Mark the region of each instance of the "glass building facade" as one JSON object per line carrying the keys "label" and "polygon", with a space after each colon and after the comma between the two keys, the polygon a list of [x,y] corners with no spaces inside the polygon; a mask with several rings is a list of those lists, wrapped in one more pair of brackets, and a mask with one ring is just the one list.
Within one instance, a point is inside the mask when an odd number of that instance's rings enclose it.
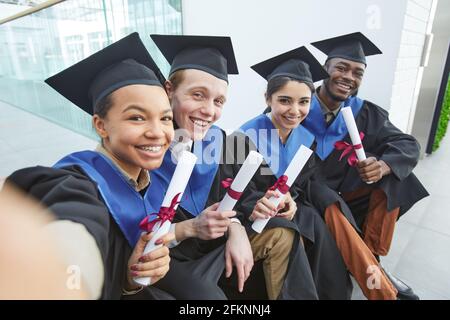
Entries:
{"label": "glass building facade", "polygon": [[0,25],[0,100],[12,105],[33,113],[72,130],[92,138],[97,138],[91,124],[90,116],[77,108],[44,83],[44,79],[58,72],[92,54],[111,43],[135,31],[139,32],[141,38],[163,72],[167,74],[169,66],[149,37],[150,33],[175,34],[182,34],[181,0],[72,0],[63,2],[21,18]]}

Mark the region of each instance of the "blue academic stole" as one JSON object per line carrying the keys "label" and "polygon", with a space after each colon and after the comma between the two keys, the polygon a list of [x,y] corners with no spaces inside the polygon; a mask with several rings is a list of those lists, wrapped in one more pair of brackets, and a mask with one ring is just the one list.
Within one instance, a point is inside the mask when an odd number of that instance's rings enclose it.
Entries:
{"label": "blue academic stole", "polygon": [[265,161],[277,178],[283,175],[300,146],[303,145],[310,148],[314,141],[314,135],[309,132],[306,128],[301,125],[292,130],[285,144],[282,143],[280,139],[277,131],[271,120],[266,114],[262,114],[241,126],[239,130],[240,131],[247,135],[257,148],[259,153],[263,156]]}
{"label": "blue academic stole", "polygon": [[[317,145],[316,149],[316,153],[323,161],[333,152],[335,143],[344,139],[348,132],[342,113],[340,112],[328,128],[323,114],[321,108],[320,103],[316,94],[314,94],[311,102],[310,111],[306,119],[304,120],[303,124],[309,131],[315,135]],[[356,118],[362,108],[364,102],[365,101],[357,97],[351,97],[343,102],[342,106],[350,106],[354,116]]]}
{"label": "blue academic stole", "polygon": [[57,162],[54,166],[56,168],[63,168],[71,166],[78,166],[89,178],[95,182],[102,199],[113,218],[125,236],[131,247],[134,247],[140,237],[141,231],[139,228],[139,224],[146,215],[151,213],[158,212],[159,207],[155,207],[149,202],[148,189],[144,198],[132,187],[114,163],[107,157],[100,153],[92,151],[81,151],[69,155]]}
{"label": "blue academic stole", "polygon": [[[223,139],[223,133],[218,127],[212,126],[205,135],[203,139],[199,141],[194,141],[193,146],[193,152],[197,157],[197,161],[182,197],[179,205],[194,216],[199,215],[205,207],[213,181],[219,167],[219,163],[221,159]],[[159,208],[163,200],[165,191],[167,189],[176,167],[176,165],[171,152],[166,152],[161,167],[150,172],[151,180],[151,184],[147,193],[151,195],[151,201],[155,206]]]}

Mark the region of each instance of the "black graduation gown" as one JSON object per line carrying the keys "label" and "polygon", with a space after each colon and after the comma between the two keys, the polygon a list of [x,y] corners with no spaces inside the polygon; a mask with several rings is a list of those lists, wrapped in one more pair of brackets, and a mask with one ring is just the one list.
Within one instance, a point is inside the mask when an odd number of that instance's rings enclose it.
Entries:
{"label": "black graduation gown", "polygon": [[[225,268],[225,245],[227,238],[224,236],[217,239],[211,240],[202,240],[198,238],[189,238],[183,241],[177,246],[170,249],[171,260],[170,269],[165,278],[162,279],[155,285],[171,294],[177,299],[188,299],[197,300],[215,299],[219,300],[223,299],[227,299],[227,296],[219,285],[220,280]],[[221,187],[221,181],[227,178],[233,178],[233,165],[226,165],[224,162],[227,148],[225,131],[221,130],[223,142],[221,152],[220,163],[213,179],[206,203],[205,208],[217,202],[220,202],[226,193],[225,189]],[[195,216],[179,205],[176,212],[173,222],[175,223],[195,218]],[[239,220],[241,214],[238,212],[236,216]]]}
{"label": "black graduation gown", "polygon": [[[314,192],[318,192],[318,178],[312,183],[317,172],[317,164],[315,157],[311,157],[290,189],[291,194],[297,203],[298,209],[292,221],[278,217],[271,218],[265,228],[283,227],[295,230],[297,236],[291,254],[289,267],[284,286],[280,295],[280,299],[310,299],[314,295],[320,299],[350,299],[353,288],[345,264],[333,238],[319,213],[312,203]],[[252,223],[248,219],[256,203],[277,180],[275,175],[261,175],[260,172],[271,172],[265,160],[253,178],[246,192],[238,203],[237,210],[242,211],[244,215],[244,224],[250,234],[255,232],[251,227]],[[238,159],[246,158],[250,150],[258,150],[249,137],[237,131],[228,139],[234,139],[234,145],[245,145],[245,157],[235,153],[234,157]],[[332,192],[323,195],[331,194],[331,198],[320,197],[328,202],[338,201],[339,197]],[[301,246],[299,240],[300,235],[304,238],[305,250]],[[309,260],[309,264],[305,261]]]}
{"label": "black graduation gown", "polygon": [[[114,220],[103,202],[95,184],[79,167],[75,166],[59,169],[38,166],[19,170],[8,177],[6,183],[11,183],[37,200],[46,207],[55,215],[56,219],[73,221],[84,225],[90,234],[94,237],[103,260],[105,278],[101,295],[101,299],[122,299],[122,288],[126,279],[127,265],[132,249],[119,227]],[[127,296],[126,299],[174,299],[169,294],[151,286],[135,295]]]}
{"label": "black graduation gown", "polygon": [[[234,270],[231,279],[225,279],[224,275],[225,265],[225,245],[227,238],[224,236],[214,240],[203,240],[196,238],[190,238],[183,241],[177,246],[171,249],[171,263],[169,273],[155,285],[179,299],[262,299],[267,298],[265,288],[265,282],[262,270],[262,263],[256,263],[249,278],[246,283],[242,294],[237,292],[237,285],[236,270]],[[289,275],[294,280],[286,280],[280,298],[289,299],[317,299],[317,294],[312,280],[305,253],[295,248],[291,254],[293,256],[291,265]],[[227,178],[235,178],[240,166],[236,161],[237,157],[234,153],[235,149],[229,146],[234,141],[226,137],[225,131],[221,131],[223,140],[220,165],[214,177],[205,207],[221,201],[227,191],[221,186],[221,182]],[[177,209],[173,222],[179,222],[195,217],[180,205]],[[241,199],[251,199],[256,189],[249,185],[244,191]],[[240,209],[239,202],[234,209],[237,213],[236,217],[245,225],[244,214]]]}
{"label": "black graduation gown", "polygon": [[[402,132],[389,121],[388,114],[384,109],[364,99],[363,105],[355,120],[359,131],[365,135],[362,141],[367,157],[373,156],[386,162],[390,167],[392,171],[390,175],[384,177],[376,183],[369,185],[362,181],[356,168],[350,167],[345,159],[339,161],[342,151],[335,150],[323,161],[321,170],[331,188],[341,193],[352,192],[362,187],[379,188],[383,190],[387,197],[387,210],[390,211],[400,206],[400,216],[409,210],[416,202],[429,195],[427,191],[412,171],[419,159],[420,146],[414,137]],[[348,203],[360,227],[367,214],[369,196]],[[350,143],[349,135],[347,134],[344,140]]]}

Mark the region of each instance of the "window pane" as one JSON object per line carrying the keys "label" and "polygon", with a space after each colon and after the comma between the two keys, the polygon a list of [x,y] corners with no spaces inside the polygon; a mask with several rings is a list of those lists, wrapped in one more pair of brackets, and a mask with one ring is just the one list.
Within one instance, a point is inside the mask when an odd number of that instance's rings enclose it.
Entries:
{"label": "window pane", "polygon": [[63,126],[92,138],[97,138],[91,126],[90,116],[77,108],[44,83],[45,79],[92,54],[111,43],[135,31],[139,32],[143,41],[163,72],[167,74],[170,67],[149,38],[150,33],[182,34],[181,0],[72,0],[63,2],[25,17],[0,25],[0,100],[38,115]]}

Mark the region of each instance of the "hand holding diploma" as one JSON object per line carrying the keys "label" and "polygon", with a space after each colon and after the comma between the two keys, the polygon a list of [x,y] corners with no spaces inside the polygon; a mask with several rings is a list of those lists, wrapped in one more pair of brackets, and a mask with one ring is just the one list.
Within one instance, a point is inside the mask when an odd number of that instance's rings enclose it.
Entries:
{"label": "hand holding diploma", "polygon": [[[162,246],[164,244],[156,244],[155,242],[169,232],[172,220],[176,209],[189,180],[198,157],[187,151],[183,151],[179,157],[178,162],[160,209],[157,215],[157,218],[151,221],[148,216],[142,221],[140,226],[149,232],[152,231],[153,235],[147,244],[142,255],[145,255]],[[147,286],[151,284],[151,280],[150,277],[138,277],[133,280],[140,285]]]}
{"label": "hand holding diploma", "polygon": [[236,213],[233,209],[236,203],[239,199],[247,185],[262,162],[263,158],[260,154],[254,151],[251,151],[239,171],[234,180],[229,178],[222,181],[222,187],[226,188],[227,192],[220,203],[216,203],[203,210],[202,213],[192,220],[192,224],[194,233],[190,236],[205,240],[211,240],[223,236],[227,232],[231,222],[230,218],[234,217]]}
{"label": "hand holding diploma", "polygon": [[283,194],[283,199],[280,203],[278,207],[276,207],[268,200],[272,197],[279,197],[277,192],[269,189],[264,196],[257,201],[249,218],[250,221],[254,221],[258,219],[266,219],[271,218],[275,216],[287,219],[288,220],[292,220],[297,210],[297,205],[288,191],[284,196]]}
{"label": "hand holding diploma", "polygon": [[370,157],[365,160],[357,162],[357,169],[362,180],[369,184],[372,183],[378,182],[382,177],[391,173],[390,167],[382,160],[378,160],[374,157]]}
{"label": "hand holding diploma", "polygon": [[[350,145],[344,141],[338,141],[335,145],[336,149],[344,151],[339,159],[340,160],[348,154],[349,155],[347,161],[350,166],[356,166],[358,162],[366,161],[366,155],[362,144],[362,140],[364,136],[363,132],[359,133],[356,124],[352,111],[351,107],[342,107],[341,111],[348,130],[352,145]],[[373,181],[367,180],[366,183],[369,184],[373,183]]]}
{"label": "hand holding diploma", "polygon": [[144,250],[147,244],[154,238],[152,233],[147,233],[143,232],[138,240],[128,261],[127,282],[124,286],[125,293],[133,294],[142,289],[142,285],[134,281],[135,278],[147,279],[151,279],[151,284],[155,283],[165,276],[169,269],[170,259],[168,245],[175,237],[173,233],[169,233],[157,240],[155,244],[159,246],[152,251],[144,255]]}
{"label": "hand holding diploma", "polygon": [[[285,172],[270,189],[275,192],[274,196],[270,197],[269,201],[274,207],[278,208],[279,204],[284,200],[284,197],[288,192],[291,185],[297,178],[299,174],[310,157],[313,151],[302,145],[298,150],[294,156],[291,162]],[[270,219],[256,219],[252,225],[252,227],[256,232],[261,233],[264,228]]]}

